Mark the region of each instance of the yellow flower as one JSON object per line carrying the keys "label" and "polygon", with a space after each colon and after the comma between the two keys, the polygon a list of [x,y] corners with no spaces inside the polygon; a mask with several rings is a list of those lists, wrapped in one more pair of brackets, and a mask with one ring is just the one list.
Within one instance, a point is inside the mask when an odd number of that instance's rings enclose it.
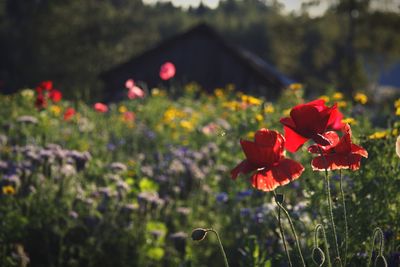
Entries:
{"label": "yellow flower", "polygon": [[127,107],[123,105],[121,105],[118,109],[118,110],[120,113],[124,113],[128,111]]}
{"label": "yellow flower", "polygon": [[176,119],[180,118],[184,118],[186,114],[183,112],[173,107],[169,108],[164,112],[163,118],[163,122],[165,123],[168,123],[174,121]]}
{"label": "yellow flower", "polygon": [[335,100],[342,100],[344,96],[343,95],[341,92],[337,92],[333,94],[332,98]]}
{"label": "yellow flower", "polygon": [[275,111],[273,105],[271,104],[267,104],[264,109],[264,112],[268,114],[270,114],[274,112]]}
{"label": "yellow flower", "polygon": [[398,129],[393,129],[392,132],[393,137],[394,136],[398,136],[399,132]]}
{"label": "yellow flower", "polygon": [[249,139],[253,139],[255,134],[255,132],[251,131],[247,133],[246,137]]}
{"label": "yellow flower", "polygon": [[241,97],[242,102],[244,102],[248,104],[255,105],[260,105],[262,104],[262,100],[258,98],[248,95],[243,94]]}
{"label": "yellow flower", "polygon": [[166,91],[165,90],[161,90],[158,88],[153,88],[151,91],[151,95],[154,96],[164,96],[166,95]]}
{"label": "yellow flower", "polygon": [[368,137],[370,138],[368,139],[382,139],[386,137],[387,137],[388,133],[385,131],[380,131],[376,132]]}
{"label": "yellow flower", "polygon": [[7,185],[9,186],[3,186],[2,189],[2,193],[5,195],[14,195],[16,192],[15,188],[13,186]]}
{"label": "yellow flower", "polygon": [[357,121],[353,118],[349,117],[349,118],[342,119],[343,124],[344,123],[354,125],[352,124],[357,124]]}
{"label": "yellow flower", "polygon": [[289,116],[290,114],[291,109],[290,108],[288,109],[283,110],[283,115],[285,116]]}
{"label": "yellow flower", "polygon": [[235,84],[231,83],[230,83],[226,85],[226,90],[231,92],[235,90]]}
{"label": "yellow flower", "polygon": [[400,98],[396,100],[394,104],[394,105],[396,108],[400,108]]}
{"label": "yellow flower", "polygon": [[337,105],[339,108],[343,108],[347,107],[347,102],[345,101],[339,101],[338,100]]}
{"label": "yellow flower", "polygon": [[28,99],[32,99],[34,97],[35,93],[33,90],[29,89],[26,89],[22,90],[20,94],[25,98]]}
{"label": "yellow flower", "polygon": [[325,102],[329,102],[330,100],[330,98],[328,96],[324,95],[320,96],[319,99],[321,99],[325,101]]}
{"label": "yellow flower", "polygon": [[360,103],[364,105],[365,104],[368,102],[368,98],[367,95],[363,94],[365,93],[357,92],[354,97],[354,99],[355,101]]}
{"label": "yellow flower", "polygon": [[288,88],[291,90],[296,91],[302,89],[303,89],[303,85],[299,83],[292,83],[294,84],[290,84]]}
{"label": "yellow flower", "polygon": [[223,89],[219,88],[215,89],[214,92],[215,96],[219,98],[224,96],[224,92]]}
{"label": "yellow flower", "polygon": [[264,121],[262,120],[264,119],[263,116],[261,114],[257,114],[255,117],[258,122]]}
{"label": "yellow flower", "polygon": [[240,108],[240,104],[236,101],[227,101],[229,102],[225,102],[221,105],[225,108],[227,108],[233,111],[236,110],[238,110]]}
{"label": "yellow flower", "polygon": [[400,107],[397,107],[396,110],[396,114],[395,112],[396,116],[400,116]]}
{"label": "yellow flower", "polygon": [[49,108],[52,113],[57,116],[61,113],[61,109],[60,107],[56,105],[51,105],[53,106],[49,106],[51,107]]}
{"label": "yellow flower", "polygon": [[194,130],[194,126],[193,125],[190,121],[186,120],[182,120],[181,122],[180,120],[180,126],[184,129],[190,132]]}

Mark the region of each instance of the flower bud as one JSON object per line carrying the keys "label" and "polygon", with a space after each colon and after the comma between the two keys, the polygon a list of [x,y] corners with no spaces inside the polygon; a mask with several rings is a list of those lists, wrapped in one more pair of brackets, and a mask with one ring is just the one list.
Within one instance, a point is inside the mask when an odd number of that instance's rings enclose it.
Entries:
{"label": "flower bud", "polygon": [[207,234],[207,230],[202,228],[197,228],[193,230],[191,235],[192,239],[192,240],[197,241],[201,241],[205,238]]}
{"label": "flower bud", "polygon": [[312,251],[312,259],[315,264],[319,266],[322,266],[324,264],[325,260],[325,255],[323,251],[318,247],[315,247]]}

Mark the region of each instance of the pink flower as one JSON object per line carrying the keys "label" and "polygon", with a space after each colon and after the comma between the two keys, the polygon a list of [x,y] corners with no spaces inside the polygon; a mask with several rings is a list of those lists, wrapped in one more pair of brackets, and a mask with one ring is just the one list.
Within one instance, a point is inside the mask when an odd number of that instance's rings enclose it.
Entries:
{"label": "pink flower", "polygon": [[123,117],[126,122],[133,122],[135,119],[135,113],[130,111],[127,111],[123,113]]}
{"label": "pink flower", "polygon": [[170,62],[166,62],[161,66],[159,75],[162,80],[168,80],[174,77],[176,72],[176,69],[174,64]]}
{"label": "pink flower", "polygon": [[129,89],[135,86],[135,83],[133,79],[129,79],[125,82],[125,86],[128,90]]}
{"label": "pink flower", "polygon": [[145,94],[143,90],[140,88],[136,86],[132,86],[134,87],[128,88],[128,92],[127,94],[129,99],[143,98]]}
{"label": "pink flower", "polygon": [[108,106],[102,103],[99,102],[94,104],[94,108],[97,112],[104,113],[108,111]]}

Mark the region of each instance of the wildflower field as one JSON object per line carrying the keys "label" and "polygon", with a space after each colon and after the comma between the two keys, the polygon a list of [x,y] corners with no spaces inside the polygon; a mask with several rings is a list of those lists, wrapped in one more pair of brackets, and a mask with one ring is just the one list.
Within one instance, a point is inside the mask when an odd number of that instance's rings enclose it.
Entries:
{"label": "wildflower field", "polygon": [[[131,79],[126,82],[126,98],[120,102],[89,104],[64,100],[49,80],[32,89],[24,89],[14,95],[1,95],[0,120],[0,266],[225,266],[400,266],[399,163],[400,141],[396,142],[400,125],[400,101],[395,99],[384,105],[375,105],[364,93],[357,93],[350,98],[329,89],[324,96],[304,98],[302,86],[295,84],[286,89],[278,100],[273,101],[244,94],[230,85],[216,89],[213,94],[206,94],[195,83],[171,88],[142,90]],[[182,92],[178,98],[167,92]]]}

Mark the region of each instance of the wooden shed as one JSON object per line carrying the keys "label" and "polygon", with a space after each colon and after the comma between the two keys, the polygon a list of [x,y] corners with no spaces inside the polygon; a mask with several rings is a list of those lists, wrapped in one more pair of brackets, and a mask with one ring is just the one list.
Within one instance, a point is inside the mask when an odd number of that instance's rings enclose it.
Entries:
{"label": "wooden shed", "polygon": [[105,95],[108,101],[116,100],[118,93],[123,89],[126,80],[132,78],[136,81],[143,81],[150,87],[162,85],[167,86],[169,82],[162,81],[159,75],[160,66],[167,61],[173,62],[176,67],[176,74],[172,83],[182,84],[194,81],[198,83],[206,90],[210,92],[218,87],[223,87],[231,83],[239,90],[251,94],[264,96],[271,99],[276,98],[282,89],[293,82],[282,74],[264,60],[250,52],[227,41],[211,27],[205,24],[201,24],[162,42],[140,55],[101,74],[101,78],[105,85]]}

